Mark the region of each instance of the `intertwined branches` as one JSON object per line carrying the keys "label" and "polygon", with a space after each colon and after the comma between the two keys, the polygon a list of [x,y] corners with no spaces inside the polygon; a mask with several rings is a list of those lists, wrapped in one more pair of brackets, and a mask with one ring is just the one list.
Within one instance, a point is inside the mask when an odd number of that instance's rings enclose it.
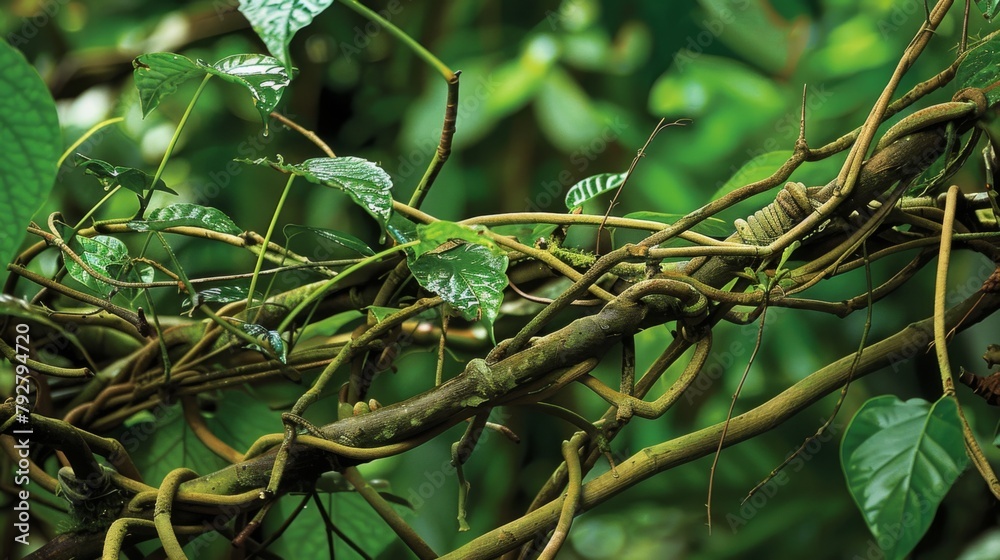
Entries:
{"label": "intertwined branches", "polygon": [[[506,553],[552,557],[571,529],[572,518],[649,477],[770,430],[845,383],[881,369],[916,342],[944,347],[943,335],[971,327],[1000,308],[1000,294],[986,286],[951,307],[819,369],[760,406],[732,419],[635,452],[586,484],[581,482],[629,423],[665,415],[701,372],[712,349],[712,330],[722,322],[747,323],[757,319],[769,305],[844,316],[892,295],[939,251],[970,250],[1000,263],[996,218],[986,195],[913,196],[916,185],[936,160],[948,161],[932,189],[968,160],[956,148],[992,110],[984,87],[962,90],[953,101],[905,118],[871,150],[880,123],[953,80],[959,61],[891,102],[900,79],[925,47],[952,3],[941,1],[933,8],[862,127],[823,147],[809,148],[803,128],[790,158],[768,178],[739,188],[669,224],[586,214],[516,213],[467,218],[464,225],[552,224],[556,231],[533,245],[485,229],[482,233],[507,254],[508,299],[527,295],[521,287],[563,277],[569,286],[537,312],[510,338],[493,345],[482,334],[423,318],[426,311],[444,308],[443,299],[411,283],[403,243],[351,261],[320,261],[296,254],[250,231],[237,235],[195,226],[169,227],[150,238],[167,250],[177,235],[248,251],[276,265],[253,274],[256,279],[314,271],[324,279],[284,290],[214,306],[196,297],[197,287],[220,278],[187,278],[179,257],[154,264],[167,281],[122,281],[93,268],[73,248],[71,237],[137,236],[124,219],[71,229],[58,214],[27,230],[40,239],[9,266],[8,295],[33,285],[33,296],[4,322],[2,349],[9,359],[27,353],[37,395],[30,418],[34,441],[45,447],[30,459],[30,475],[36,484],[66,497],[74,514],[92,524],[57,537],[34,554],[33,558],[112,557],[148,539],[158,538],[167,556],[180,557],[185,543],[206,532],[219,532],[246,550],[264,556],[270,536],[256,531],[276,499],[291,492],[312,491],[318,478],[328,471],[340,472],[419,558],[438,555],[354,468],[358,464],[407,452],[465,421],[472,421],[451,455],[465,490],[462,470],[484,429],[496,429],[516,439],[504,426],[486,422],[493,407],[530,405],[579,429],[560,449],[564,462],[540,489],[525,515],[443,556],[450,558],[488,558]],[[148,486],[121,442],[104,436],[137,413],[179,404],[191,432],[231,466],[214,473],[196,473],[178,464],[158,487]],[[282,415],[283,424],[247,449],[234,449],[207,426],[195,396],[242,386],[255,386],[287,379],[308,384],[298,401]],[[450,347],[476,353],[461,373],[441,381],[425,392],[399,402],[377,403],[375,375],[390,367],[405,342],[438,350],[440,363]],[[44,275],[32,269],[33,261],[52,252],[116,289],[177,290],[192,301],[191,318],[135,309],[73,289],[60,274]],[[806,299],[797,295],[820,282],[905,251],[917,255],[892,278],[843,302]],[[394,203],[393,211],[423,224],[437,219],[417,209],[449,155],[458,97],[458,74],[444,68],[450,91],[440,150],[410,204]],[[645,239],[596,255],[564,246],[567,229],[603,227],[647,232]],[[691,228],[741,200],[774,190],[774,201],[736,225],[731,236],[722,240],[695,233]],[[67,342],[58,354],[73,366],[45,364],[35,346],[19,350],[14,326],[19,320]],[[675,335],[646,372],[636,372],[634,335],[642,329],[669,324]],[[578,381],[611,405],[599,419],[550,404],[554,395]],[[843,171],[824,186],[785,183],[796,168],[850,149]],[[374,306],[354,332],[302,339],[307,323]],[[622,342],[622,384],[612,389],[588,373]],[[276,341],[267,346],[233,326],[250,320],[283,335],[292,348],[283,360]],[[304,417],[315,402],[334,393],[341,410],[338,421],[316,426]],[[649,395],[666,369],[689,355],[682,374],[658,394]],[[95,348],[78,344],[72,334],[87,327],[108,333]],[[13,399],[0,407],[2,432],[13,433],[18,405]],[[575,303],[594,310],[554,330]],[[53,452],[64,466],[56,475],[41,466]],[[0,440],[9,456],[17,457],[11,437]],[[332,380],[346,381],[339,392],[326,387]],[[989,465],[976,463],[993,486]],[[778,266],[783,254],[792,256],[784,269]],[[69,390],[72,399],[52,398]]]}

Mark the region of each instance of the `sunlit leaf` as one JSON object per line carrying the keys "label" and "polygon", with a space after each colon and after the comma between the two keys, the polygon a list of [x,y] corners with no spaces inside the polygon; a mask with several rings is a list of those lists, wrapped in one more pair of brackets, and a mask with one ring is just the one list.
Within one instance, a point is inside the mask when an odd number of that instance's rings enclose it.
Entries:
{"label": "sunlit leaf", "polygon": [[132,63],[134,69],[133,76],[134,82],[139,93],[141,110],[144,117],[157,107],[163,98],[175,92],[182,83],[192,78],[204,76],[205,69],[186,57],[172,53],[162,52],[143,54],[135,58]]}
{"label": "sunlit leaf", "polygon": [[127,227],[134,231],[161,231],[168,228],[186,226],[198,227],[222,233],[238,235],[243,231],[224,213],[214,208],[188,203],[178,203],[169,206],[152,210],[147,215],[145,220],[127,222]]}
{"label": "sunlit leaf", "polygon": [[618,188],[622,184],[628,173],[604,173],[589,177],[580,181],[571,187],[567,194],[565,203],[568,209],[572,209],[582,205],[583,203],[596,197],[604,193]]}
{"label": "sunlit leaf", "polygon": [[[60,130],[55,105],[49,90],[36,71],[21,54],[4,41],[0,41],[0,102],[0,145],[4,153],[4,163],[0,172],[0,197],[4,202],[4,216],[0,223],[0,258],[4,264],[12,259],[25,235],[25,228],[35,212],[47,199],[56,175],[56,164],[62,151]],[[6,266],[0,268],[0,280],[7,275]]]}
{"label": "sunlit leaf", "polygon": [[333,0],[240,0],[239,10],[251,24],[254,30],[265,44],[271,54],[275,57],[290,71],[291,65],[288,46],[296,32],[311,23],[314,17],[333,4]]}
{"label": "sunlit leaf", "polygon": [[408,266],[421,286],[439,295],[467,320],[483,320],[492,336],[492,326],[498,314],[503,298],[503,292],[507,285],[506,271],[508,263],[507,257],[479,244],[461,243],[454,247],[440,252],[429,252],[416,259],[408,253]]}
{"label": "sunlit leaf", "polygon": [[[716,200],[745,185],[762,180],[772,175],[791,155],[791,151],[780,150],[759,155],[746,162],[720,187],[711,195],[711,200]],[[777,188],[740,201],[719,214],[720,218],[727,223],[736,218],[746,217],[775,199]]]}
{"label": "sunlit leaf", "polygon": [[311,182],[339,189],[345,192],[357,203],[383,225],[387,224],[391,213],[392,205],[391,189],[392,181],[388,174],[376,164],[359,157],[347,156],[334,158],[313,158],[298,164],[286,164],[281,161],[273,162],[263,158],[254,161],[240,160],[252,164],[266,165],[304,177]]}
{"label": "sunlit leaf", "polygon": [[376,254],[369,246],[359,239],[349,234],[329,229],[293,224],[288,224],[283,229],[285,237],[290,240],[295,236],[303,233],[310,234],[319,240],[332,243],[364,256],[370,256]]}
{"label": "sunlit leaf", "polygon": [[905,402],[892,395],[871,398],[858,411],[845,432],[841,447],[841,460],[849,489],[864,518],[887,558],[894,560],[906,557],[929,527],[939,504],[967,463],[962,430],[954,400],[946,396],[932,404],[916,398]]}
{"label": "sunlit leaf", "polygon": [[280,101],[283,92],[290,82],[289,70],[277,59],[263,55],[251,54],[240,54],[224,58],[209,66],[199,62],[205,71],[228,82],[243,86],[249,91],[267,132],[268,117]]}

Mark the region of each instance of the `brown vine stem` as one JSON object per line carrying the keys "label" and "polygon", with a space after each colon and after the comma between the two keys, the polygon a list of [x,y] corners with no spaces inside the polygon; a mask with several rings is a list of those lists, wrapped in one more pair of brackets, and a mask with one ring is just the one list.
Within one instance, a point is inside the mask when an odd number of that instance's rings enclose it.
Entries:
{"label": "brown vine stem", "polygon": [[[583,486],[578,513],[591,509],[651,476],[708,455],[716,449],[724,423],[719,423],[689,434],[641,450],[619,464],[616,477],[609,472],[595,478]],[[730,446],[771,430],[830,393],[841,388],[846,381],[857,352],[852,353],[816,371],[763,404],[732,419],[725,446]],[[493,558],[531,540],[558,518],[564,498],[556,498],[518,519],[478,537],[469,543],[441,557],[445,560],[469,560]],[[868,347],[861,357],[854,375],[856,379],[874,372],[890,364],[903,348],[910,347],[914,340],[929,340],[932,336],[933,316],[909,325],[892,335]],[[1000,307],[1000,293],[987,293],[962,328],[967,328],[987,317]],[[953,325],[980,299],[977,293],[949,310],[946,315],[946,324]]]}
{"label": "brown vine stem", "polygon": [[943,396],[954,400],[962,426],[967,454],[970,458],[994,496],[1000,499],[1000,482],[984,454],[969,425],[959,400],[955,392],[953,377],[947,350],[947,346],[945,318],[947,278],[950,260],[952,234],[955,222],[955,211],[960,189],[953,184],[947,192],[944,219],[942,223],[941,240],[935,282],[934,313],[933,329],[934,345],[941,376]]}
{"label": "brown vine stem", "polygon": [[333,150],[314,132],[303,127],[289,118],[277,111],[271,111],[270,116],[278,120],[290,128],[294,130],[312,142],[324,152],[328,157],[333,158],[337,157]]}
{"label": "brown vine stem", "polygon": [[930,40],[935,30],[951,7],[953,0],[939,0],[929,17],[924,23],[902,56],[889,81],[870,112],[855,143],[852,148],[837,178],[837,196],[846,198],[852,192],[860,174],[861,167],[878,127],[885,118],[885,114],[893,94],[907,70],[912,66]]}

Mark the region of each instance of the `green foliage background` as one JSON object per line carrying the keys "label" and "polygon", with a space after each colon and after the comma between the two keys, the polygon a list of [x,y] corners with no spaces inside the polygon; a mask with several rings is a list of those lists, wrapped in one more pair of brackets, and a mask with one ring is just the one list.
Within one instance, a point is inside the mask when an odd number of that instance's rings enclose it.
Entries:
{"label": "green foliage background", "polygon": [[[660,117],[693,119],[689,126],[668,128],[651,144],[614,212],[684,213],[708,201],[748,162],[741,183],[769,174],[782,158],[760,155],[790,148],[798,133],[802,88],[806,85],[806,139],[817,147],[860,125],[924,15],[924,3],[911,0],[851,2],[846,0],[694,2],[633,1],[445,2],[396,0],[369,3],[454,68],[463,71],[455,150],[422,209],[443,219],[525,210],[563,212],[567,187],[591,174],[623,172]],[[846,490],[837,457],[838,438],[855,409],[870,396],[885,393],[936,400],[939,391],[934,359],[919,348],[914,359],[852,386],[833,439],[813,445],[753,501],[740,505],[747,492],[816,429],[835,402],[828,397],[772,433],[723,452],[716,476],[713,535],[704,526],[709,457],[655,477],[578,519],[562,558],[670,557],[699,559],[767,557],[872,558],[872,539]],[[211,62],[239,52],[267,52],[231,2],[17,0],[0,13],[0,30],[34,63],[56,97],[67,144],[105,117],[125,116],[124,124],[101,131],[78,151],[90,157],[153,171],[197,83],[187,83],[143,121],[129,63],[140,53],[167,51]],[[387,33],[336,4],[294,39],[290,52],[299,72],[278,109],[317,133],[338,153],[379,162],[395,182],[395,198],[405,201],[419,180],[439,138],[445,93],[444,81]],[[419,506],[410,520],[432,546],[445,551],[518,514],[559,461],[558,444],[572,429],[531,412],[510,408],[503,419],[523,440],[519,447],[494,436],[485,438],[467,466],[472,484],[468,534],[455,531],[456,482],[446,464],[461,427],[402,458],[385,459],[362,468],[369,477],[390,479],[395,493]],[[244,228],[264,232],[285,179],[265,168],[232,163],[233,159],[283,156],[290,163],[321,155],[311,143],[274,122],[263,136],[259,115],[246,95],[220,82],[208,86],[162,179],[181,196],[156,193],[151,208],[182,200],[218,207]],[[775,308],[736,412],[748,409],[857,346],[864,316],[838,320]],[[756,337],[756,326],[724,325],[715,330],[717,351],[709,360],[708,373],[664,419],[634,426],[614,444],[616,458],[722,419]],[[984,558],[1000,556],[996,511],[981,481],[967,472],[951,491],[918,551],[921,558]],[[337,191],[303,187],[294,189],[282,221],[339,229],[375,243],[379,231],[368,216]],[[895,297],[875,306],[872,341],[931,313],[930,269]],[[94,180],[66,165],[43,215],[58,210],[74,222],[104,195]],[[406,348],[395,376],[375,382],[375,397],[390,402],[423,389],[433,371],[433,354]],[[252,268],[251,256],[183,240],[176,247],[192,276]],[[951,15],[899,92],[940,71],[953,60],[961,22]],[[960,336],[951,353],[957,364],[977,368],[989,327]],[[955,256],[951,276],[956,294],[977,289],[984,261]],[[864,276],[857,272],[814,289],[825,298],[851,297],[864,290]],[[651,361],[669,334],[662,326],[636,337],[640,371]],[[842,160],[805,165],[794,177],[811,185],[827,183]],[[598,415],[607,405],[580,387],[560,396],[586,415]],[[978,432],[989,438],[996,412],[973,403]],[[101,213],[116,217],[132,210],[134,199],[122,195]],[[904,261],[888,258],[873,269],[876,283]],[[968,191],[978,190],[983,178],[967,172],[956,179]],[[497,340],[510,334],[514,322],[501,316],[496,325]],[[298,525],[293,525],[282,546],[309,538]],[[755,208],[743,205],[726,213],[727,223]],[[973,16],[971,36],[992,29]],[[587,211],[603,212],[607,196],[588,204]],[[290,395],[260,395],[272,403],[287,403]],[[924,100],[928,104],[948,99],[954,88]],[[388,531],[375,521],[355,530]],[[570,243],[594,243],[578,231]],[[600,376],[615,386],[612,368]],[[533,311],[509,306],[501,314]]]}

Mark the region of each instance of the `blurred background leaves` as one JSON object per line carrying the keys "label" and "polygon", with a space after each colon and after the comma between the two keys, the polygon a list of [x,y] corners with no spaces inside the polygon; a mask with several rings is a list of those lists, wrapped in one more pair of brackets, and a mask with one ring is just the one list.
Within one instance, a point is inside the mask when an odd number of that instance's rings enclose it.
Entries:
{"label": "blurred background leaves", "polygon": [[[591,174],[623,172],[659,118],[691,118],[692,125],[667,129],[651,144],[614,211],[619,215],[640,211],[682,214],[710,200],[738,171],[749,179],[771,173],[776,159],[766,153],[793,148],[805,87],[806,139],[815,148],[859,126],[924,16],[924,3],[916,0],[706,0],[678,3],[655,0],[547,0],[535,3],[394,0],[367,3],[462,73],[456,148],[422,209],[441,219],[456,220],[479,214],[532,210],[560,212],[567,188]],[[878,558],[879,552],[844,487],[836,452],[839,438],[816,444],[757,497],[740,505],[747,492],[806,438],[833,408],[829,397],[770,434],[724,451],[716,477],[714,533],[704,527],[709,458],[652,478],[579,519],[563,558],[667,557],[701,559],[765,557]],[[132,79],[131,59],[142,53],[165,51],[207,61],[265,50],[231,0],[147,3],[136,0],[12,0],[0,14],[0,30],[34,63],[56,97],[67,144],[105,117],[125,116],[124,124],[101,132],[79,149],[83,155],[153,172],[196,85],[186,84],[143,121]],[[407,201],[437,146],[444,109],[445,83],[386,32],[336,3],[296,36],[289,52],[298,71],[278,110],[316,132],[338,153],[378,161],[393,179],[395,199]],[[485,439],[465,467],[471,482],[470,533],[456,533],[456,481],[446,468],[455,430],[409,454],[364,466],[367,475],[390,479],[396,493],[419,507],[409,520],[437,551],[448,550],[521,513],[534,492],[559,463],[558,443],[573,430],[528,410],[497,412],[523,439],[520,447],[496,437]],[[150,208],[187,201],[218,207],[248,229],[264,231],[285,179],[268,170],[231,163],[234,158],[282,157],[290,163],[321,155],[315,147],[274,121],[267,136],[248,97],[219,82],[207,87],[162,178],[180,197],[156,193]],[[736,408],[739,414],[857,346],[863,315],[840,320],[777,309],[769,311],[763,346]],[[706,374],[666,418],[634,424],[613,444],[616,458],[721,420],[751,350],[757,326],[720,326]],[[955,485],[915,555],[921,558],[997,557],[996,509],[980,481],[967,474]],[[368,216],[336,192],[297,185],[281,221],[347,231],[374,247],[380,232]],[[919,348],[908,361],[854,385],[835,426],[841,429],[867,396],[885,393],[936,400],[936,369]],[[932,312],[928,270],[890,300],[876,305],[872,341]],[[106,193],[80,171],[65,165],[45,213],[59,210],[73,223]],[[434,368],[433,355],[408,346],[398,363],[401,374],[375,382],[378,398],[388,403],[423,389]],[[953,62],[962,24],[955,9],[904,81],[900,93]],[[252,268],[250,255],[180,239],[178,246],[190,276]],[[957,337],[951,353],[960,364],[973,365],[999,326],[996,320]],[[979,258],[954,257],[955,299],[976,290],[987,265]],[[865,290],[860,271],[811,290],[811,297],[839,300]],[[636,337],[640,371],[659,354],[670,334],[661,326]],[[565,405],[595,418],[607,405],[583,389],[572,387],[558,397]],[[794,177],[813,185],[829,181],[842,160],[806,164]],[[123,195],[102,209],[97,218],[118,217],[134,212],[134,199]],[[979,433],[989,438],[996,414],[976,403],[972,414]],[[970,165],[954,179],[968,191],[982,189],[978,166]],[[908,257],[886,259],[872,269],[876,282],[888,278]],[[569,241],[593,246],[593,232],[579,229]],[[586,212],[605,212],[610,195],[587,203]],[[985,34],[988,25],[974,13],[969,35]],[[922,106],[951,97],[953,86],[920,102]],[[600,375],[614,387],[615,357]],[[509,330],[499,318],[497,338]],[[399,557],[394,544],[385,557]]]}

